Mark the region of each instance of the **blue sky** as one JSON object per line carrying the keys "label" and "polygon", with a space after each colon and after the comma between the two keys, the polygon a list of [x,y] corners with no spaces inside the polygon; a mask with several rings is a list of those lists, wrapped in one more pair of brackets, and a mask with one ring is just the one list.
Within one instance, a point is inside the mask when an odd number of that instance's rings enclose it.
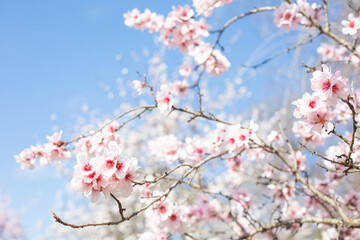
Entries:
{"label": "blue sky", "polygon": [[[145,46],[152,53],[155,49],[152,35],[127,28],[123,23],[123,13],[136,7],[142,11],[147,7],[156,12],[165,14],[180,1],[168,0],[155,0],[149,1],[141,0],[121,1],[109,0],[105,1],[85,0],[70,1],[50,0],[16,0],[10,1],[0,0],[0,127],[1,131],[0,146],[1,165],[0,172],[0,192],[11,197],[13,207],[23,212],[23,224],[28,232],[39,217],[51,221],[50,210],[53,205],[55,193],[63,188],[67,180],[57,177],[53,167],[38,168],[32,171],[22,170],[13,157],[25,148],[38,143],[44,143],[47,135],[51,135],[54,124],[63,130],[74,121],[81,111],[81,106],[85,103],[94,108],[100,108],[103,113],[109,113],[121,103],[108,100],[104,91],[100,87],[100,83],[115,86],[115,82],[124,67],[129,68],[129,74],[123,78],[129,81],[137,78],[136,71],[146,71],[146,59],[135,66],[130,56],[132,51],[140,53]],[[252,26],[247,22],[239,22],[229,33],[225,32],[224,39],[228,38],[237,30],[246,48],[236,48],[227,54],[233,65],[242,64],[259,42],[259,36],[244,34],[252,31]],[[226,18],[213,22],[213,26],[219,26],[232,16],[242,12],[235,8],[227,7]],[[176,68],[180,54],[176,51],[172,50],[168,59]],[[116,61],[115,56],[119,54],[123,57],[121,61]],[[49,119],[52,114],[56,114],[56,120]],[[69,137],[70,133],[65,131],[65,136]]]}
{"label": "blue sky", "polygon": [[[135,7],[145,8],[147,1],[21,1],[0,1],[0,125],[2,136],[0,143],[1,165],[0,172],[0,189],[2,194],[11,197],[11,207],[23,212],[23,221],[26,231],[30,232],[34,222],[40,217],[51,220],[50,212],[56,191],[64,189],[65,181],[57,177],[54,167],[38,168],[32,171],[20,169],[13,156],[33,144],[46,142],[46,135],[51,135],[53,125],[58,125],[61,129],[74,120],[80,111],[82,104],[87,103],[90,107],[101,108],[104,113],[111,113],[118,103],[107,100],[106,95],[99,86],[100,82],[114,84],[122,69],[132,62],[127,60],[131,50],[136,50],[147,45],[151,48],[153,37],[127,28],[123,23],[123,13]],[[164,1],[154,1],[153,9],[164,12],[169,9],[173,1],[169,1],[165,4],[158,4]],[[124,57],[120,62],[115,60],[117,53]],[[56,114],[56,121],[50,121],[51,114]],[[130,78],[134,79],[135,73],[133,68]]]}

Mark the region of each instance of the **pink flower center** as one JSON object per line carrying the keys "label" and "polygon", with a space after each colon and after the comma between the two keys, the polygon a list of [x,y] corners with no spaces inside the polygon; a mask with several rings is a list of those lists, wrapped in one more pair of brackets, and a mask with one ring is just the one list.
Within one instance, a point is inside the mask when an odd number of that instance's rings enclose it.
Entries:
{"label": "pink flower center", "polygon": [[239,139],[242,141],[245,141],[246,140],[246,136],[244,135],[240,135]]}
{"label": "pink flower center", "polygon": [[290,20],[291,16],[292,16],[291,13],[286,13],[284,17],[285,20]]}
{"label": "pink flower center", "polygon": [[160,213],[165,213],[166,211],[166,207],[163,205],[161,205],[161,207],[160,205],[158,209]]}
{"label": "pink flower center", "polygon": [[177,151],[176,150],[172,150],[167,153],[170,155],[175,155]]}
{"label": "pink flower center", "polygon": [[313,109],[314,108],[316,107],[316,101],[313,100],[309,102],[309,107]]}
{"label": "pink flower center", "polygon": [[196,151],[196,153],[201,154],[203,153],[203,149],[201,148],[197,148]]}
{"label": "pink flower center", "polygon": [[88,150],[89,149],[90,149],[92,145],[91,142],[92,141],[87,140],[85,144]]}
{"label": "pink flower center", "polygon": [[339,90],[339,88],[337,84],[335,84],[332,88],[332,92],[336,94]]}
{"label": "pink flower center", "polygon": [[176,221],[177,220],[177,216],[174,214],[173,213],[170,217],[171,222],[172,221]]}
{"label": "pink flower center", "polygon": [[111,168],[115,165],[115,162],[112,160],[107,160],[106,163],[106,167],[110,169]]}
{"label": "pink flower center", "polygon": [[169,97],[165,97],[163,100],[164,103],[169,104],[170,100],[170,98]]}
{"label": "pink flower center", "polygon": [[91,179],[94,178],[96,174],[95,170],[94,172],[93,172],[87,176]]}
{"label": "pink flower center", "polygon": [[235,143],[235,139],[234,138],[230,138],[229,141],[230,144],[234,144]]}
{"label": "pink flower center", "polygon": [[350,29],[351,28],[354,28],[355,26],[354,20],[353,22],[352,20],[349,24]]}
{"label": "pink flower center", "polygon": [[83,171],[91,171],[92,170],[92,166],[88,163],[86,163],[83,167]]}
{"label": "pink flower center", "polygon": [[330,80],[328,79],[327,81],[323,82],[322,86],[322,90],[326,91],[327,90],[329,89],[331,84],[330,85]]}
{"label": "pink flower center", "polygon": [[134,177],[132,174],[133,173],[127,173],[125,177],[125,180],[128,181],[132,181]]}
{"label": "pink flower center", "polygon": [[117,170],[122,170],[124,166],[122,162],[117,162],[116,166]]}
{"label": "pink flower center", "polygon": [[102,175],[99,175],[97,179],[96,180],[98,183],[102,181],[103,180]]}

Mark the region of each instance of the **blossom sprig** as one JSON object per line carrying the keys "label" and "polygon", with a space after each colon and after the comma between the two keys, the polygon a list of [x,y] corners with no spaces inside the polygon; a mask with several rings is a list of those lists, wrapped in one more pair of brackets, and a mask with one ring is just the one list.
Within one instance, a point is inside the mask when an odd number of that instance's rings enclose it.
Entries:
{"label": "blossom sprig", "polygon": [[320,22],[322,19],[321,7],[315,3],[310,4],[305,0],[298,0],[297,3],[289,3],[284,1],[274,12],[275,19],[274,20],[275,25],[280,28],[285,28],[287,32],[292,28],[296,28],[300,24],[306,26],[311,26],[311,22],[300,12],[302,11],[309,17],[313,20]]}
{"label": "blossom sprig", "polygon": [[20,154],[15,156],[16,161],[21,164],[21,168],[27,168],[32,169],[36,167],[36,161],[38,158],[41,166],[46,165],[51,163],[57,160],[70,159],[72,155],[70,150],[66,149],[66,142],[62,140],[61,141],[62,131],[54,133],[52,136],[46,136],[49,142],[43,145],[31,146],[30,148],[23,150]]}
{"label": "blossom sprig", "polygon": [[322,71],[316,70],[313,74],[313,78],[310,79],[311,83],[311,88],[314,92],[312,95],[305,93],[302,98],[293,102],[293,104],[297,107],[294,112],[294,116],[297,118],[303,118],[303,121],[311,126],[311,130],[320,133],[322,128],[331,131],[333,127],[332,120],[335,119],[331,108],[339,102],[337,101],[346,99],[349,95],[350,91],[347,85],[348,79],[342,77],[340,71],[335,72],[335,74],[331,74],[331,70],[327,65],[322,65]]}
{"label": "blossom sprig", "polygon": [[[215,75],[220,75],[229,69],[230,63],[222,53],[209,44],[203,41],[202,38],[210,36],[208,31],[209,27],[204,18],[197,21],[194,17],[194,11],[189,5],[181,6],[173,7],[166,18],[162,15],[155,14],[146,9],[144,13],[140,13],[138,9],[135,9],[124,14],[125,21],[125,25],[143,30],[148,29],[150,33],[157,32],[160,34],[159,40],[169,47],[178,48],[183,53],[187,53],[194,58],[195,62],[199,65],[203,65],[206,71]],[[219,7],[223,3],[232,1],[215,1],[212,5]],[[199,6],[198,3],[194,2],[194,6]],[[208,10],[212,10],[209,7]]]}

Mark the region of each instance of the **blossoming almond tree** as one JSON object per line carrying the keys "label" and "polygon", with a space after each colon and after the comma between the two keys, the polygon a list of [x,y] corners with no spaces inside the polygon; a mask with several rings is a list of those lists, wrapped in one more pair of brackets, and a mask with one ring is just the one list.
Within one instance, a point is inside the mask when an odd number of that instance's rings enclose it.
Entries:
{"label": "blossoming almond tree", "polygon": [[[85,222],[70,222],[60,214],[52,212],[56,222],[70,229],[130,224],[134,227],[128,239],[170,239],[174,236],[193,239],[360,239],[360,199],[356,183],[360,169],[360,142],[358,134],[360,108],[358,83],[347,69],[351,67],[353,72],[360,66],[358,42],[360,28],[359,17],[360,7],[351,2],[340,2],[348,15],[347,19],[337,19],[329,10],[333,6],[326,0],[317,3],[304,0],[282,2],[274,6],[261,6],[245,12],[238,9],[239,15],[230,19],[219,29],[212,29],[207,21],[218,8],[233,4],[231,0],[193,0],[191,5],[175,5],[166,16],[151,11],[134,9],[124,14],[126,26],[156,35],[161,43],[168,47],[177,49],[187,57],[178,69],[181,80],[169,80],[157,85],[155,80],[139,72],[139,78],[133,81],[134,90],[138,92],[139,98],[146,97],[148,103],[125,111],[112,120],[107,120],[96,129],[70,140],[62,139],[62,131],[48,138],[49,143],[28,148],[15,157],[22,168],[34,169],[38,164],[43,165],[74,158],[74,168],[71,183],[73,189],[90,198],[92,202],[117,206],[116,215],[108,219],[95,217],[102,211],[100,206]],[[205,74],[213,76],[212,81],[232,68],[220,42],[224,32],[232,29],[236,23],[249,16],[258,17],[271,11],[274,24],[289,34],[296,29],[310,36],[305,40],[278,52],[253,67],[258,68],[276,59],[279,55],[293,51],[318,39],[322,39],[317,51],[322,61],[302,69],[309,72],[308,82],[311,89],[293,102],[291,113],[294,117],[291,124],[281,122],[267,131],[268,121],[249,118],[239,118],[237,113],[213,114],[208,103],[208,93],[202,86]],[[131,137],[132,132],[125,130],[132,122],[141,133]],[[189,96],[195,96],[195,100],[182,104]],[[113,239],[119,239],[121,232],[114,232]],[[162,124],[164,130],[158,131],[154,128]],[[107,201],[99,200],[103,195]],[[218,81],[214,86],[223,84]]]}

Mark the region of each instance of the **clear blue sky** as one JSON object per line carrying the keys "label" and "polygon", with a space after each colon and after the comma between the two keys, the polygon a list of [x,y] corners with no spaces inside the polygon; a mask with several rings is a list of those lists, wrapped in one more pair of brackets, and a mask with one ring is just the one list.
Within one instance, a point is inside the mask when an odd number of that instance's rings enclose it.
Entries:
{"label": "clear blue sky", "polygon": [[[129,81],[137,78],[136,71],[143,71],[141,65],[134,65],[129,53],[133,50],[140,52],[143,47],[147,47],[151,52],[155,49],[152,35],[128,28],[123,23],[123,13],[136,7],[142,11],[147,7],[156,12],[165,14],[170,10],[172,5],[192,1],[156,0],[149,1],[141,0],[122,1],[116,0],[99,1],[91,0],[79,0],[73,1],[55,0],[51,1],[45,0],[0,0],[0,127],[1,131],[0,146],[1,165],[0,170],[0,193],[11,196],[12,207],[20,209],[24,206],[29,206],[23,215],[23,221],[26,231],[31,232],[34,222],[39,218],[51,221],[50,210],[53,205],[55,193],[64,188],[65,180],[57,178],[54,170],[51,166],[34,170],[21,170],[13,157],[25,148],[38,143],[44,143],[47,135],[51,135],[53,124],[58,125],[60,129],[66,129],[66,124],[71,124],[80,111],[82,104],[86,103],[95,108],[101,108],[103,113],[109,113],[121,103],[107,100],[106,95],[99,87],[100,81],[115,87],[115,80],[120,76],[123,67],[127,67],[130,73],[124,78]],[[259,43],[258,36],[239,35],[245,39],[240,43],[246,46],[227,54],[233,66],[241,65]],[[226,15],[213,24],[219,26],[231,17],[244,11],[230,6],[226,11]],[[232,34],[239,29],[243,32],[252,31],[252,27],[246,21],[233,26]],[[174,51],[169,61],[179,62],[178,53]],[[56,114],[57,119],[51,122],[49,118],[51,114]],[[121,62],[115,60],[116,54],[122,54]],[[33,199],[38,203],[32,204]]]}

